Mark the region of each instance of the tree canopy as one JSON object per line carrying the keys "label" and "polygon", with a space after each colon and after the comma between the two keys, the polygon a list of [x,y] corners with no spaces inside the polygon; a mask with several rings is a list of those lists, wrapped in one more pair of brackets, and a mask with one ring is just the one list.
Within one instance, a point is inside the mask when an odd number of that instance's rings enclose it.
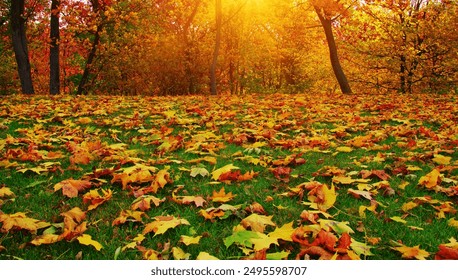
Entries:
{"label": "tree canopy", "polygon": [[63,0],[59,1],[25,0],[24,12],[14,17],[12,1],[0,0],[0,60],[0,93],[23,92],[21,67],[15,59],[18,53],[14,46],[15,17],[23,22],[26,40],[18,40],[27,43],[32,85],[27,86],[38,93],[91,93],[160,95],[165,94],[233,93],[270,92],[304,92],[314,89],[333,93],[337,91],[362,93],[396,91],[406,93],[430,91],[437,92],[456,90],[458,68],[457,1],[431,0],[356,1],[352,0],[301,1],[295,0],[155,0],[151,1],[129,0]]}

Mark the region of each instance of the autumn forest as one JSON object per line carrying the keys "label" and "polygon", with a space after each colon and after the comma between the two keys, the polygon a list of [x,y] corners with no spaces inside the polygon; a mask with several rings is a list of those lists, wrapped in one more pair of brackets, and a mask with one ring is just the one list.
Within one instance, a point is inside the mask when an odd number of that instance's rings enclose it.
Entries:
{"label": "autumn forest", "polygon": [[331,92],[381,93],[394,91],[403,93],[422,92],[446,92],[457,89],[457,1],[354,1],[233,0],[229,1],[191,0],[171,0],[141,1],[133,0],[49,1],[36,0],[32,1],[0,1],[1,66],[0,89],[2,93],[22,92],[27,93],[88,93],[173,95],[217,93],[289,92],[298,93],[316,89]]}
{"label": "autumn forest", "polygon": [[[0,0],[0,260],[319,260],[431,260],[458,259],[458,4],[457,0],[169,0]],[[290,276],[284,269],[253,270],[251,275]]]}

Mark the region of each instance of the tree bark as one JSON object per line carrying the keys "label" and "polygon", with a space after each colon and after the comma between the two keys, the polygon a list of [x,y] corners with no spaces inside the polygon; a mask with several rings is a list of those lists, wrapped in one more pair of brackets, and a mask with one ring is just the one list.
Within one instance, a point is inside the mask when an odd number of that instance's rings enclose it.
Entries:
{"label": "tree bark", "polygon": [[27,45],[27,41],[25,29],[24,9],[25,1],[23,0],[12,0],[11,3],[11,24],[12,38],[13,48],[18,68],[18,73],[21,83],[22,93],[27,94],[33,94],[34,90],[31,73],[31,69]]}
{"label": "tree bark", "polygon": [[60,0],[52,0],[51,5],[50,31],[50,94],[60,94],[60,75],[59,71],[60,67],[59,62],[59,42],[60,38],[59,25],[59,10]]}
{"label": "tree bark", "polygon": [[216,95],[217,93],[216,73],[218,54],[219,56],[219,51],[221,43],[221,39],[222,17],[222,5],[221,0],[216,0],[216,34],[215,45],[213,54],[213,58],[210,70],[210,91],[212,95]]}
{"label": "tree bark", "polygon": [[[96,30],[94,35],[94,39],[92,43],[91,49],[88,55],[83,73],[82,77],[78,86],[77,94],[79,95],[88,93],[87,87],[87,83],[89,79],[89,76],[92,64],[96,56],[97,50],[100,40],[100,34],[102,27],[101,23],[100,25],[99,23]],[[98,14],[100,10],[100,5],[99,0],[90,0],[92,7],[94,13]]]}
{"label": "tree bark", "polygon": [[341,66],[338,55],[337,48],[332,29],[332,20],[324,16],[321,12],[318,7],[314,7],[325,33],[330,55],[330,59],[333,70],[336,78],[339,84],[341,91],[346,94],[352,93],[352,91],[345,74]]}

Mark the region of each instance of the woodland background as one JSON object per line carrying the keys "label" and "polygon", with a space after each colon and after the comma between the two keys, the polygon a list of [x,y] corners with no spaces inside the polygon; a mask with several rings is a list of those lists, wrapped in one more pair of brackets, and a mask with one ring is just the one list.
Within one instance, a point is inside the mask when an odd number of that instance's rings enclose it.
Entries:
{"label": "woodland background", "polygon": [[[293,93],[319,90],[333,93],[339,90],[329,56],[328,42],[334,38],[338,49],[338,57],[351,87],[351,92],[382,93],[393,91],[404,93],[457,91],[458,49],[458,1],[420,0],[391,0],[387,1],[337,0],[308,1],[288,0],[89,0],[85,1],[69,0],[0,0],[0,93],[88,93],[174,95],[224,92],[233,94],[259,92],[282,92]],[[333,29],[333,38],[326,38],[322,19],[327,21]],[[25,64],[18,66],[16,46],[21,50]],[[29,75],[29,84],[20,83],[21,70],[24,76]],[[23,45],[14,46],[15,40]]]}

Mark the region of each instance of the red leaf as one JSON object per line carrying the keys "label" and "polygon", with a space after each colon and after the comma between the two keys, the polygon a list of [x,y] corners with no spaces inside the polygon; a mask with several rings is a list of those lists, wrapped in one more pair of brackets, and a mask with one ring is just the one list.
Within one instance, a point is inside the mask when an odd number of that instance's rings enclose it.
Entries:
{"label": "red leaf", "polygon": [[436,253],[435,258],[437,260],[458,260],[458,248],[450,248],[442,244],[440,245],[439,246],[439,251]]}
{"label": "red leaf", "polygon": [[290,174],[292,171],[293,170],[289,167],[284,167],[280,166],[270,170],[272,171],[272,172],[276,178],[282,181],[287,182],[289,181]]}
{"label": "red leaf", "polygon": [[349,234],[347,233],[343,233],[339,240],[338,239],[338,244],[336,250],[339,252],[343,252],[343,253],[347,251],[351,244],[351,238]]}

